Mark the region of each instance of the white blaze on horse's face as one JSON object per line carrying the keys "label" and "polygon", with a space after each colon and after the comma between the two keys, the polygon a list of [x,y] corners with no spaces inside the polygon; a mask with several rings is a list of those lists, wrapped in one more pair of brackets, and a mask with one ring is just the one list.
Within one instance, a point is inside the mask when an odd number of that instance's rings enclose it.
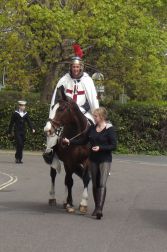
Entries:
{"label": "white blaze on horse's face", "polygon": [[[52,119],[55,117],[56,112],[57,108],[58,110],[59,104],[58,102],[53,108],[53,109],[50,110],[50,113],[49,118]],[[51,122],[48,121],[45,126],[44,128],[44,132],[46,132],[49,136],[50,134],[50,132],[52,128]]]}
{"label": "white blaze on horse's face", "polygon": [[44,132],[46,132],[46,133],[50,131],[52,126],[50,122],[47,122],[44,128]]}

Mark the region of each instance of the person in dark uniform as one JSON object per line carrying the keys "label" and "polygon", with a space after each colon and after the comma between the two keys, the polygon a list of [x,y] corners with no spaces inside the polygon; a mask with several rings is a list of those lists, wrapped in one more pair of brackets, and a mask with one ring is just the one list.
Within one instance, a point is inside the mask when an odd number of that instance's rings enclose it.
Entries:
{"label": "person in dark uniform", "polygon": [[76,144],[78,145],[90,142],[91,154],[90,152],[91,170],[93,195],[95,206],[92,216],[96,216],[97,219],[101,219],[104,213],[102,213],[106,195],[106,183],[110,172],[112,160],[112,151],[116,149],[117,144],[116,135],[113,125],[107,121],[107,112],[105,108],[101,107],[94,110],[93,115],[96,124],[91,126],[85,136],[85,139],[81,139],[75,140],[77,139],[70,140],[66,138],[63,139],[63,142],[67,144]]}
{"label": "person in dark uniform", "polygon": [[23,155],[23,151],[25,139],[25,133],[26,135],[25,128],[25,124],[27,123],[29,127],[32,131],[32,133],[35,133],[35,130],[29,117],[28,112],[25,111],[26,106],[26,101],[18,101],[18,106],[19,104],[18,110],[17,110],[12,114],[10,122],[8,131],[8,135],[11,136],[13,128],[14,126],[14,135],[16,143],[16,149],[15,158],[16,163],[23,163],[22,161]]}

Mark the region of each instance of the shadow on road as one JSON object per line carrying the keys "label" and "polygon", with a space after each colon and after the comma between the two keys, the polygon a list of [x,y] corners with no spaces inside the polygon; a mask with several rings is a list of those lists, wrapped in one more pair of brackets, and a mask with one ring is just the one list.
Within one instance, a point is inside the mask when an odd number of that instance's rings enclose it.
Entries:
{"label": "shadow on road", "polygon": [[161,210],[155,209],[157,210],[153,209],[155,210],[150,209],[147,209],[143,210],[138,210],[140,216],[144,221],[144,222],[149,224],[150,226],[158,229],[162,229],[166,231],[167,231],[167,210]]}
{"label": "shadow on road", "polygon": [[65,210],[62,204],[58,204],[55,206],[50,206],[46,203],[47,204],[36,202],[2,202],[1,200],[0,208],[0,212],[4,212],[4,208],[5,208],[5,212],[15,212],[16,214],[21,213],[21,214],[29,212],[29,213],[34,215],[35,214],[64,214],[87,217],[87,218],[91,217],[90,215],[86,214],[85,215],[81,214],[77,208],[76,206],[75,209],[75,213],[69,214],[71,213],[67,213],[66,208]]}

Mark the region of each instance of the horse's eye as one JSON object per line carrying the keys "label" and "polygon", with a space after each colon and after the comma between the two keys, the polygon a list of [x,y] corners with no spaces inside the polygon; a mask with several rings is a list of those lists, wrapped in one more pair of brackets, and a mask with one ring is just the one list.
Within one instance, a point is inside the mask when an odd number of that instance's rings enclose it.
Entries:
{"label": "horse's eye", "polygon": [[57,111],[60,112],[61,112],[65,111],[70,112],[70,107],[66,105],[64,105],[59,107],[58,107]]}
{"label": "horse's eye", "polygon": [[64,107],[60,107],[56,110],[59,112],[60,112],[64,111]]}

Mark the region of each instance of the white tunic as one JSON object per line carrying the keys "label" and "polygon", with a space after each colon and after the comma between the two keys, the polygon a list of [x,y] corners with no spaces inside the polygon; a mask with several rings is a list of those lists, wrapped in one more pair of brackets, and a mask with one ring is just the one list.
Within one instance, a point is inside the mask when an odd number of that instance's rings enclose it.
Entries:
{"label": "white tunic", "polygon": [[[85,115],[85,116],[93,121],[94,121],[92,115],[93,111],[97,108],[99,108],[99,103],[97,98],[97,94],[93,81],[90,76],[86,73],[84,72],[82,77],[79,79],[72,79],[69,73],[65,74],[59,81],[54,91],[51,102],[49,117],[51,119],[53,119],[56,111],[59,106],[59,104],[55,102],[56,95],[57,89],[58,88],[63,85],[65,90],[65,94],[70,97],[76,102],[80,109]],[[47,137],[47,147],[46,151],[50,151],[51,148],[56,144],[57,140],[57,136],[56,135],[53,137]],[[55,156],[52,163],[51,167],[57,169],[57,171],[60,170],[60,163],[56,156]],[[86,110],[82,107],[87,101],[89,104],[90,110],[88,111],[84,111]],[[44,129],[44,131],[50,130],[51,126],[50,121],[49,123],[48,121]]]}
{"label": "white tunic", "polygon": [[57,92],[57,88],[63,85],[65,89],[65,94],[73,99],[77,104],[82,112],[84,113],[86,112],[84,108],[82,107],[86,102],[87,101],[89,103],[90,109],[85,115],[89,118],[93,119],[89,116],[95,109],[99,107],[99,103],[97,98],[97,94],[93,81],[90,76],[86,73],[84,72],[82,77],[79,79],[72,79],[69,73],[65,74],[59,81],[55,89],[52,97],[50,109],[49,118],[53,119],[55,115],[55,109],[54,109],[56,93]]}

